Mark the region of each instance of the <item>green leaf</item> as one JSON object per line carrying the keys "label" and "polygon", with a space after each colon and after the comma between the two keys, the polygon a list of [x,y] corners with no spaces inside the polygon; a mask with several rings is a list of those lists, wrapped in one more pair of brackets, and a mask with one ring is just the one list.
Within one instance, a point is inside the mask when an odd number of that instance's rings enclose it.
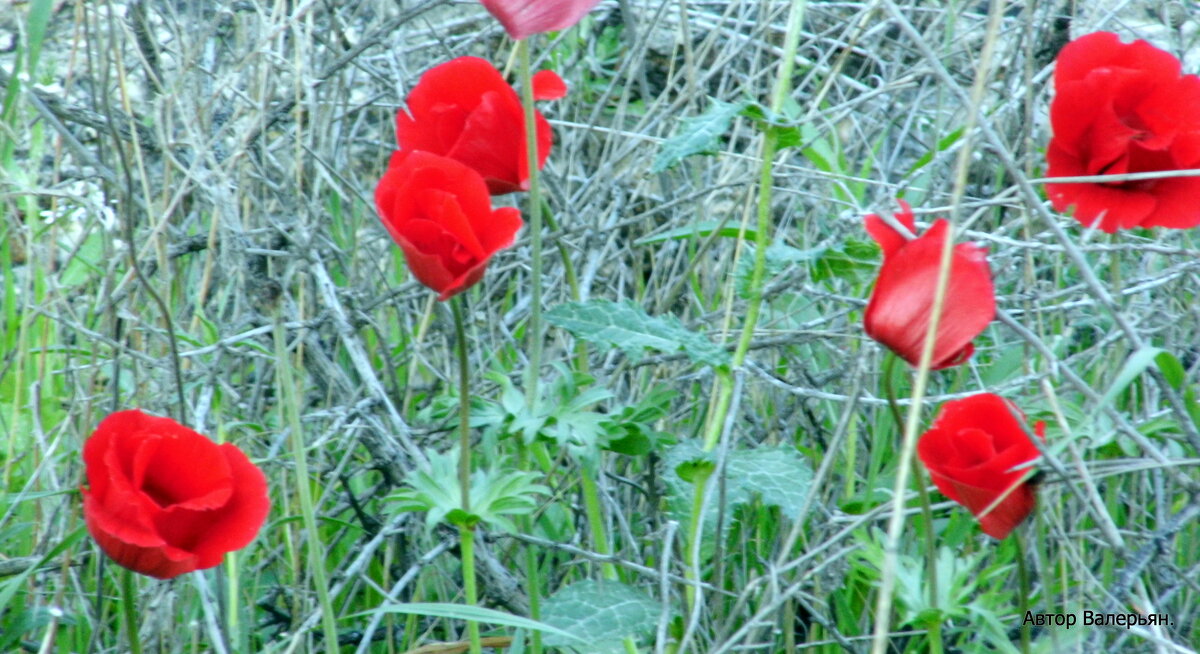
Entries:
{"label": "green leaf", "polygon": [[[809,490],[813,475],[810,465],[793,447],[786,446],[731,450],[726,456],[726,501],[730,506],[750,503],[757,497],[765,504],[779,507],[784,516],[797,517]],[[712,466],[715,459],[714,453],[704,452],[699,444],[693,440],[681,442],[666,453],[663,464],[675,473],[670,479],[679,491],[680,482],[691,483],[704,466]]]}
{"label": "green leaf", "polygon": [[53,0],[35,0],[30,7],[27,23],[28,51],[27,69],[31,76],[35,74],[43,42],[52,13],[54,4]]}
{"label": "green leaf", "polygon": [[472,621],[538,631],[555,636],[556,640],[569,644],[586,643],[584,639],[572,633],[546,623],[488,608],[446,603],[400,603],[383,605],[378,609],[344,617],[354,618],[377,613],[392,613],[407,614]]}
{"label": "green leaf", "polygon": [[772,133],[776,139],[776,146],[779,150],[800,145],[804,140],[801,128],[794,118],[800,114],[800,108],[789,98],[790,103],[784,106],[784,115],[774,114],[769,108],[758,103],[748,103],[741,113],[741,115],[754,121],[757,127],[765,133]]}
{"label": "green leaf", "polygon": [[959,127],[940,139],[937,143],[936,149],[926,153],[915,162],[905,176],[910,177],[922,168],[932,162],[934,158],[938,153],[946,150],[953,145],[956,141],[960,139],[963,133],[963,128]]}
{"label": "green leaf", "polygon": [[[616,581],[598,580],[584,580],[563,588],[544,601],[542,608],[543,619],[546,623],[587,642],[589,654],[620,647],[620,640],[625,637],[635,636],[649,632],[656,624],[660,609],[659,604],[639,590]],[[545,644],[553,646],[574,644],[556,635],[546,637]]]}
{"label": "green leaf", "polygon": [[[716,231],[721,237],[735,238],[739,235],[739,223],[732,223],[728,221],[712,220],[710,221],[703,221],[643,237],[634,241],[634,245],[640,246],[654,244],[672,240],[678,240],[696,237],[706,237]],[[757,231],[751,227],[745,231],[745,240],[755,240]]]}
{"label": "green leaf", "polygon": [[1179,390],[1186,380],[1186,370],[1180,361],[1172,354],[1166,351],[1161,351],[1155,357],[1155,362],[1158,368],[1168,382],[1174,389]]}
{"label": "green leaf", "polygon": [[537,494],[549,494],[548,488],[535,482],[537,475],[531,472],[504,471],[499,461],[492,461],[492,465],[472,472],[469,491],[472,512],[468,514],[462,511],[461,493],[458,481],[458,449],[454,448],[444,454],[427,450],[428,465],[420,466],[410,474],[405,487],[397,490],[388,497],[395,511],[427,511],[425,526],[428,531],[443,519],[451,524],[473,526],[480,521],[502,531],[515,532],[517,528],[509,516],[529,514],[538,507]]}
{"label": "green leaf", "polygon": [[815,282],[833,278],[843,279],[849,282],[857,282],[863,274],[871,272],[877,267],[879,259],[878,249],[873,243],[849,239],[839,249],[828,249],[812,261],[811,275]]}
{"label": "green leaf", "polygon": [[[775,243],[767,247],[763,282],[764,286],[793,264],[815,260],[824,254],[825,248],[818,248],[802,250],[780,243]],[[746,256],[740,257],[735,271],[736,291],[741,298],[750,300],[754,261],[754,251],[751,246]]]}
{"label": "green leaf", "polygon": [[694,458],[688,459],[673,467],[676,474],[682,480],[689,483],[695,483],[701,479],[707,479],[707,477],[715,467],[715,463],[710,458]]}
{"label": "green leaf", "polygon": [[674,316],[652,317],[640,307],[629,302],[619,303],[606,300],[589,300],[558,305],[546,313],[546,320],[594,344],[619,348],[636,361],[648,349],[666,353],[684,352],[694,362],[717,366],[728,365],[730,354],[707,339],[704,335],[689,330]]}
{"label": "green leaf", "polygon": [[69,259],[59,278],[59,284],[64,287],[70,287],[77,286],[86,282],[94,275],[100,275],[104,272],[100,264],[104,258],[104,242],[105,238],[102,232],[96,231],[88,235]]}
{"label": "green leaf", "polygon": [[1193,423],[1200,427],[1200,402],[1197,402],[1194,386],[1187,385],[1187,371],[1181,362],[1172,354],[1166,351],[1162,351],[1155,358],[1155,362],[1158,368],[1168,382],[1176,391],[1180,393],[1183,404]]}
{"label": "green leaf", "polygon": [[30,566],[23,571],[0,583],[0,607],[9,607],[14,595],[25,587],[27,579],[34,573],[39,571],[49,562],[54,560],[67,551],[87,533],[86,527],[81,526],[65,537],[58,544],[51,548],[34,564]]}
{"label": "green leaf", "polygon": [[647,454],[653,450],[654,440],[637,428],[626,428],[625,435],[619,438],[611,439],[604,445],[604,449],[629,456],[641,456]]}
{"label": "green leaf", "polygon": [[1160,348],[1145,346],[1129,356],[1116,378],[1100,401],[1097,411],[1107,406],[1155,361],[1155,358],[1165,351]]}
{"label": "green leaf", "polygon": [[812,483],[813,473],[806,460],[792,447],[782,446],[774,448],[761,448],[730,451],[727,463],[727,476],[738,493],[732,496],[734,502],[749,501],[751,494],[760,496],[764,504],[778,506],[784,515],[793,518],[798,516]]}
{"label": "green leaf", "polygon": [[650,170],[651,174],[661,172],[673,166],[686,157],[696,154],[715,152],[719,147],[719,138],[728,130],[733,118],[748,106],[748,102],[728,103],[713,99],[707,110],[699,116],[683,119],[681,126],[675,135],[665,141]]}

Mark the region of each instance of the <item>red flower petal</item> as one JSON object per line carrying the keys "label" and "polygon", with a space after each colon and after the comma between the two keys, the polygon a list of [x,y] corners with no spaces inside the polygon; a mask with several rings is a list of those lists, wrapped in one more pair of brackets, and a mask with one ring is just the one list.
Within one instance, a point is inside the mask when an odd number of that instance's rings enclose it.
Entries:
{"label": "red flower petal", "polygon": [[1200,197],[1200,177],[1179,177],[1157,180],[1154,184],[1153,194],[1156,203],[1153,211],[1140,222],[1142,227],[1163,227],[1181,229],[1191,228],[1200,225],[1197,204]]}
{"label": "red flower petal", "polygon": [[1110,32],[1096,32],[1075,39],[1062,48],[1057,57],[1055,67],[1055,78],[1056,89],[1059,84],[1080,80],[1099,68],[1121,68],[1144,71],[1158,78],[1168,80],[1179,76],[1181,67],[1176,58],[1143,40],[1137,40],[1129,44],[1122,43],[1119,36]]}
{"label": "red flower petal", "polygon": [[[1055,66],[1055,97],[1049,110],[1054,136],[1047,149],[1048,177],[1135,173],[1188,169],[1200,165],[1200,78],[1180,75],[1180,63],[1175,57],[1141,40],[1124,45],[1115,34],[1104,32],[1084,36],[1063,47]],[[1200,204],[1184,199],[1196,189],[1195,177],[1104,183],[1049,183],[1046,191],[1057,211],[1073,210],[1073,216],[1083,224],[1111,233],[1124,228],[1162,226],[1180,228],[1200,226]]]}
{"label": "red flower petal", "polygon": [[533,34],[562,30],[574,25],[587,13],[598,4],[600,0],[481,0],[484,7],[501,22],[505,29],[514,40],[523,39]]}
{"label": "red flower petal", "polygon": [[[905,245],[909,239],[886,223],[881,217],[875,214],[869,214],[864,220],[866,230],[879,245],[883,251],[885,259]],[[906,227],[913,236],[917,233],[914,216],[908,203],[903,200],[897,200],[902,210],[894,215],[894,219]]]}
{"label": "red flower petal", "polygon": [[[1013,469],[1038,458],[1039,452],[1022,427],[1023,415],[1008,401],[994,394],[983,393],[944,403],[933,424],[918,441],[918,454],[938,489],[949,498],[961,504],[978,517],[984,532],[998,539],[1004,538],[1033,510],[1035,501],[1034,486],[1022,481],[1026,472]],[[1044,438],[1044,425],[1039,422],[1035,427],[1036,434]],[[986,511],[996,500],[1000,502],[990,511]]]}
{"label": "red flower petal", "polygon": [[198,567],[205,568],[219,564],[225,553],[241,549],[252,542],[269,513],[270,505],[265,475],[242,451],[232,444],[226,443],[219,446],[231,469],[234,488],[230,501],[211,516],[208,529],[193,550],[198,560]]}
{"label": "red flower petal", "polygon": [[405,253],[406,262],[415,278],[439,293],[439,300],[445,300],[479,281],[492,254],[511,244],[522,223],[518,210],[510,208],[492,210],[484,179],[471,168],[455,160],[426,152],[416,152],[393,155],[388,170],[376,188],[376,202],[382,220],[389,233]]}
{"label": "red flower petal", "polygon": [[[397,139],[401,151],[423,151],[452,158],[472,168],[483,177],[491,194],[503,194],[528,188],[528,171],[523,110],[517,93],[488,61],[474,57],[460,57],[427,70],[406,98],[407,110],[398,112],[396,121]],[[562,97],[566,92],[566,85],[553,71],[541,71],[533,76],[535,98],[544,99]],[[538,112],[535,116],[539,169],[544,165],[552,146],[551,126]]]}
{"label": "red flower petal", "polygon": [[[194,510],[209,510],[223,506],[230,498],[232,487],[227,464],[208,438],[190,431],[165,435],[161,438],[145,442],[154,444],[153,455],[144,462],[145,466],[137,482],[137,487],[164,509],[173,506],[180,506]],[[124,439],[137,438],[139,433],[121,434]]]}
{"label": "red flower petal", "polygon": [[90,494],[84,492],[84,510],[85,522],[89,532],[103,552],[120,565],[141,574],[161,579],[169,579],[198,569],[195,555],[168,545],[160,539],[147,545],[139,544],[141,532],[134,532],[121,522],[109,519],[106,513],[97,509]]}
{"label": "red flower petal", "polygon": [[[999,491],[976,487],[953,480],[949,480],[957,489],[960,503],[979,519],[981,529],[990,536],[997,539],[1003,539],[1025,519],[1034,509],[1036,501],[1032,487],[1025,484],[1013,486],[1011,492],[1006,488]],[[1009,493],[990,512],[984,513],[989,506],[1006,492]]]}
{"label": "red flower petal", "polygon": [[[870,337],[884,344],[915,367],[918,363],[931,316],[942,246],[949,223],[939,219],[924,235],[897,247],[891,242],[892,252],[886,255],[864,316],[864,329]],[[965,361],[973,350],[971,342],[995,316],[994,292],[984,250],[971,244],[959,244],[954,247],[942,316],[939,321],[932,362],[932,369],[945,368]],[[874,237],[881,239],[883,222],[876,217]]]}
{"label": "red flower petal", "polygon": [[257,534],[269,509],[264,475],[233,445],[219,445],[170,419],[150,416],[135,410],[115,413],[102,421],[83,448],[89,488],[82,489],[86,525],[101,549],[117,563],[136,572],[164,579],[218,564],[223,553],[245,546]]}
{"label": "red flower petal", "polygon": [[533,92],[533,97],[537,100],[555,100],[560,99],[566,96],[568,92],[568,88],[565,82],[558,74],[551,70],[542,70],[534,74],[531,79],[531,83]]}
{"label": "red flower petal", "polygon": [[459,138],[451,149],[443,154],[469,166],[480,174],[486,181],[493,194],[502,194],[527,189],[528,175],[523,111],[515,93],[504,94],[492,92],[485,94],[477,108],[470,114]]}

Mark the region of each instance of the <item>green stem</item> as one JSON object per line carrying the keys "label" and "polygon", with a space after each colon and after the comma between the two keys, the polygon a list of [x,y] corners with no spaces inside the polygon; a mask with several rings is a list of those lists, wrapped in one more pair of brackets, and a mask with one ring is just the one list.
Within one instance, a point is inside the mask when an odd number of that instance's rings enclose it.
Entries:
{"label": "green stem", "polygon": [[[581,474],[580,478],[586,514],[589,525],[593,546],[596,552],[605,556],[611,556],[612,550],[605,528],[598,488],[596,480],[600,474],[598,466],[584,462],[581,467]],[[619,578],[615,565],[610,561],[601,562],[601,572],[604,579],[615,581]],[[625,637],[622,642],[627,654],[637,654],[636,643],[632,637]]]}
{"label": "green stem", "polygon": [[[561,257],[564,269],[564,276],[569,288],[571,299],[578,303],[581,299],[581,293],[577,275],[566,244],[563,240],[557,239],[556,245]],[[582,339],[577,339],[575,346],[576,350],[577,368],[580,372],[587,373],[590,367],[589,365],[586,345]],[[543,201],[544,218],[547,227],[552,234],[557,231],[558,227],[549,210],[549,206]],[[540,638],[540,633],[535,631],[531,632]]]}
{"label": "green stem", "polygon": [[[930,649],[931,654],[938,654],[942,653],[941,630],[941,616],[937,614],[938,600],[937,549],[933,527],[933,518],[927,484],[918,460],[914,458],[911,463],[914,481],[917,488],[924,521],[924,534],[926,542],[926,568],[929,606],[935,612],[935,617],[927,624]],[[899,431],[904,428],[892,378],[895,364],[899,357],[887,349],[882,372],[882,386],[893,418]]]}
{"label": "green stem", "polygon": [[[537,551],[531,546],[525,546],[525,566],[527,585],[527,593],[529,600],[530,618],[534,620],[540,620],[540,571],[538,567]],[[542,654],[542,640],[540,631],[532,630],[530,634],[530,654]],[[525,533],[531,533],[532,521],[526,517],[520,524]]]}
{"label": "green stem", "polygon": [[[470,464],[471,460],[469,414],[470,406],[469,383],[469,361],[462,307],[463,300],[460,294],[450,299],[450,303],[455,327],[459,373],[459,449],[458,476],[460,496],[460,506],[464,514],[462,520],[469,520],[471,511],[470,494]],[[464,589],[466,605],[477,606],[477,596],[474,557],[474,526],[462,521],[459,527]],[[468,619],[467,628],[471,654],[481,654],[481,643],[478,623]]]}
{"label": "green stem", "polygon": [[[1030,583],[1023,538],[1019,530],[1014,535],[1017,551],[1018,578],[1019,590],[1018,597],[1019,615],[1024,616],[1029,611]],[[1030,654],[1031,638],[1031,625],[1022,620],[1022,625],[1020,633],[1021,650],[1022,654]]]}
{"label": "green stem", "polygon": [[[764,131],[758,187],[757,219],[755,239],[755,256],[750,283],[750,295],[740,337],[730,365],[734,370],[742,365],[751,343],[761,309],[766,263],[766,251],[770,241],[771,221],[771,205],[773,182],[773,161],[778,149],[777,132],[771,129]],[[778,76],[773,91],[769,110],[776,116],[780,114],[791,90],[791,78],[806,5],[806,0],[792,0]],[[732,397],[732,375],[724,374],[717,377],[719,385],[716,410],[710,413],[704,443],[705,452],[714,449],[719,438]]]}
{"label": "green stem", "polygon": [[527,372],[526,389],[527,397],[532,403],[537,397],[543,341],[542,308],[542,215],[539,162],[537,147],[536,125],[529,46],[527,39],[519,41],[517,46],[519,59],[522,103],[524,112],[529,185],[529,204],[531,240],[531,311],[527,331],[529,368]]}
{"label": "green stem", "polygon": [[[761,309],[766,265],[766,255],[771,227],[771,204],[773,180],[773,161],[778,149],[777,132],[768,128],[763,135],[758,191],[757,220],[755,238],[755,256],[750,285],[750,295],[740,337],[731,361],[730,370],[735,370],[743,364],[751,343]],[[772,95],[770,109],[773,115],[779,115],[791,90],[791,79],[807,0],[792,0],[789,12],[788,23],[778,75]],[[717,370],[713,409],[707,415],[703,448],[707,453],[717,446],[732,401],[734,379],[728,370]],[[687,550],[689,559],[686,575],[690,579],[697,567],[698,557],[698,539],[702,537],[700,507],[703,499],[708,475],[697,474],[691,522],[688,526]],[[689,584],[685,591],[690,612],[697,597],[695,584]]]}
{"label": "green stem", "polygon": [[137,594],[133,571],[122,567],[121,572],[122,612],[124,616],[129,644],[130,654],[141,654],[141,646],[138,634],[137,606]]}
{"label": "green stem", "polygon": [[[605,528],[597,484],[594,476],[599,473],[594,465],[584,463],[581,467],[581,474],[580,478],[586,516],[588,521],[592,541],[592,545],[596,552],[604,556],[612,555]],[[603,561],[601,565],[602,576],[606,579],[613,580],[617,579],[615,566],[609,561]]]}
{"label": "green stem", "polygon": [[[712,470],[696,470],[693,482],[693,498],[689,518],[686,556],[685,579],[691,582],[699,582],[700,546],[703,502],[708,480],[712,473]],[[685,597],[688,609],[691,612],[697,599],[697,592],[698,588],[696,583],[688,583],[685,587]]]}
{"label": "green stem", "polygon": [[[463,575],[465,599],[468,606],[477,606],[477,599],[474,548],[474,528],[460,523],[459,528]],[[468,637],[470,645],[470,654],[481,654],[482,648],[478,623],[472,620],[467,620]]]}
{"label": "green stem", "polygon": [[470,440],[469,417],[470,407],[469,384],[469,361],[464,323],[461,304],[461,295],[453,297],[450,302],[455,326],[459,375],[459,451],[458,474],[461,508],[465,514],[470,514]]}
{"label": "green stem", "polygon": [[281,409],[285,414],[290,433],[291,452],[295,469],[297,491],[300,504],[302,523],[308,538],[307,546],[311,578],[316,591],[321,610],[325,648],[328,654],[338,654],[338,641],[336,619],[331,600],[324,562],[324,552],[316,522],[314,503],[312,496],[298,403],[290,358],[286,350],[286,338],[282,317],[277,315],[274,330],[277,384],[282,393]]}

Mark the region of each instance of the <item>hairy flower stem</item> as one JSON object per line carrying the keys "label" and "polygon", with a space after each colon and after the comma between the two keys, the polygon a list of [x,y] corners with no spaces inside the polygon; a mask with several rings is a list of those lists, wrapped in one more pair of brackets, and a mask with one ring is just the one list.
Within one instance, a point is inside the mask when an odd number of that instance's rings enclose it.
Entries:
{"label": "hairy flower stem", "polygon": [[464,513],[469,514],[471,509],[469,493],[470,489],[470,438],[469,423],[470,407],[469,384],[469,360],[467,349],[466,335],[462,311],[462,296],[458,295],[451,299],[450,303],[455,327],[459,373],[459,451],[458,474],[461,508]]}
{"label": "hairy flower stem", "polygon": [[[460,507],[464,514],[461,519],[468,520],[471,512],[470,495],[470,442],[469,419],[470,402],[469,387],[469,361],[462,306],[463,298],[461,294],[450,299],[455,328],[459,374],[459,447],[458,476],[460,496]],[[459,528],[465,601],[468,606],[475,606],[477,602],[476,582],[474,560],[474,526],[460,521]],[[481,644],[478,623],[468,619],[467,628],[471,654],[481,654]]]}
{"label": "hairy flower stem", "polygon": [[[474,528],[465,524],[460,524],[459,528],[465,601],[468,606],[477,606],[477,593],[475,569],[474,544]],[[470,654],[482,654],[482,647],[478,622],[468,619],[467,626]]]}
{"label": "hairy flower stem", "polygon": [[[758,188],[757,223],[755,237],[755,256],[749,288],[750,294],[740,337],[729,368],[735,370],[742,366],[751,343],[761,309],[766,265],[766,252],[769,244],[771,228],[771,194],[773,178],[773,161],[778,149],[777,132],[768,128],[763,135],[760,172]],[[778,73],[769,108],[774,117],[780,114],[791,90],[791,79],[807,0],[791,0],[786,34]],[[703,449],[709,453],[717,446],[733,396],[734,376],[727,370],[717,370],[713,409],[708,412],[704,433]],[[702,501],[708,478],[708,474],[698,474],[693,482],[696,486],[692,518],[688,526],[686,578],[690,581],[698,581],[695,577],[699,568],[699,539],[702,534],[701,524],[702,520],[698,507]],[[693,607],[697,596],[694,584],[689,584],[686,591],[689,610]],[[742,237],[745,232],[743,221]]]}
{"label": "hairy flower stem", "polygon": [[[933,519],[930,500],[926,480],[915,457],[912,462],[912,472],[918,492],[924,523],[924,532],[926,544],[926,570],[929,605],[935,616],[928,624],[928,640],[931,654],[942,654],[941,631],[941,617],[938,613],[938,592],[937,547],[933,526]],[[894,353],[886,349],[881,382],[897,430],[901,430],[904,424],[893,384],[893,374],[895,362],[900,358]]]}
{"label": "hairy flower stem", "polygon": [[535,114],[529,46],[528,39],[523,39],[517,43],[519,62],[522,104],[524,111],[529,192],[528,202],[530,218],[531,246],[531,310],[527,329],[528,351],[528,366],[526,384],[526,397],[530,403],[535,402],[538,395],[542,349],[544,337],[542,319],[542,209]]}
{"label": "hairy flower stem", "polygon": [[121,604],[129,643],[129,651],[133,654],[141,654],[141,646],[138,634],[137,605],[137,593],[132,570],[122,567],[120,579],[122,598]]}
{"label": "hairy flower stem", "polygon": [[[533,547],[526,545],[524,549],[524,564],[526,575],[526,591],[529,598],[529,617],[535,620],[540,620],[541,599],[540,594],[541,584],[537,553]],[[532,467],[527,446],[518,437],[517,441],[518,455],[518,468],[523,471],[529,471]],[[533,629],[530,633],[530,654],[542,654],[543,649],[541,633]],[[534,519],[527,515],[520,515],[517,520],[518,527],[522,533],[533,533]]]}

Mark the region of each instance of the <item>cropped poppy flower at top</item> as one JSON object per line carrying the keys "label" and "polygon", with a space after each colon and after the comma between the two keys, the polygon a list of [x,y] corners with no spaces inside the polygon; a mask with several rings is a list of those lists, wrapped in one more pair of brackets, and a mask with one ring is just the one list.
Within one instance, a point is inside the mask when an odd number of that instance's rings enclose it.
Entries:
{"label": "cropped poppy flower at top", "polygon": [[83,451],[88,487],[82,489],[85,525],[102,550],[118,564],[140,574],[165,579],[218,565],[224,554],[242,548],[254,539],[269,512],[266,478],[238,447],[228,443],[219,445],[204,436],[168,418],[147,415],[136,409],[113,413],[103,420],[85,443]]}
{"label": "cropped poppy flower at top", "polygon": [[[935,221],[932,228],[911,241],[890,226],[878,214],[865,217],[865,228],[883,250],[884,260],[864,315],[864,327],[868,336],[886,346],[914,367],[918,365],[932,312],[942,248],[949,224],[944,218]],[[931,369],[940,369],[964,363],[974,351],[972,341],[995,317],[995,299],[985,248],[962,242],[954,246],[942,314],[938,324]],[[915,234],[914,216],[908,204],[900,199],[901,211],[894,217]]]}
{"label": "cropped poppy flower at top", "polygon": [[409,152],[397,151],[392,156],[388,169],[377,186],[375,194],[377,208],[386,229],[405,254],[407,264],[415,277],[426,286],[440,293],[439,300],[445,301],[480,281],[492,255],[499,250],[510,246],[523,223],[519,211],[514,208],[493,209],[484,179],[471,168],[453,159],[422,151]]}
{"label": "cropped poppy flower at top", "polygon": [[484,7],[501,22],[508,34],[515,40],[523,39],[533,34],[563,30],[576,24],[592,9],[598,4],[601,0],[481,0]]}
{"label": "cropped poppy flower at top", "polygon": [[[490,194],[497,195],[527,189],[529,172],[523,108],[518,95],[491,63],[476,57],[460,57],[427,70],[406,98],[407,111],[401,110],[397,115],[397,140],[401,151],[422,150],[454,159],[476,170],[485,179]],[[567,89],[564,81],[553,71],[545,70],[535,74],[532,79],[534,96],[539,100],[557,99],[566,95]],[[550,125],[539,111],[535,117],[539,169],[543,168],[551,150],[552,138]]]}
{"label": "cropped poppy flower at top", "polygon": [[[1200,168],[1200,77],[1181,74],[1180,60],[1140,39],[1126,45],[1113,33],[1097,32],[1069,42],[1058,55],[1054,74],[1055,94],[1049,110],[1053,135],[1047,150],[1047,178],[1180,170]],[[1083,224],[1109,233],[1135,227],[1191,228],[1200,225],[1200,177],[1192,176],[1105,183],[1047,183],[1047,193],[1057,211],[1064,211],[1074,205],[1074,217]]]}
{"label": "cropped poppy flower at top", "polygon": [[[994,538],[1003,539],[1032,512],[1035,505],[1035,486],[1025,479],[1026,469],[1012,469],[1039,458],[1039,450],[1022,427],[1023,415],[1010,401],[989,392],[943,403],[931,428],[922,435],[917,444],[918,454],[938,489],[949,498],[971,511],[979,520],[983,531]],[[1039,421],[1033,431],[1044,441],[1045,424]],[[991,511],[984,513],[996,500],[1000,500]]]}

